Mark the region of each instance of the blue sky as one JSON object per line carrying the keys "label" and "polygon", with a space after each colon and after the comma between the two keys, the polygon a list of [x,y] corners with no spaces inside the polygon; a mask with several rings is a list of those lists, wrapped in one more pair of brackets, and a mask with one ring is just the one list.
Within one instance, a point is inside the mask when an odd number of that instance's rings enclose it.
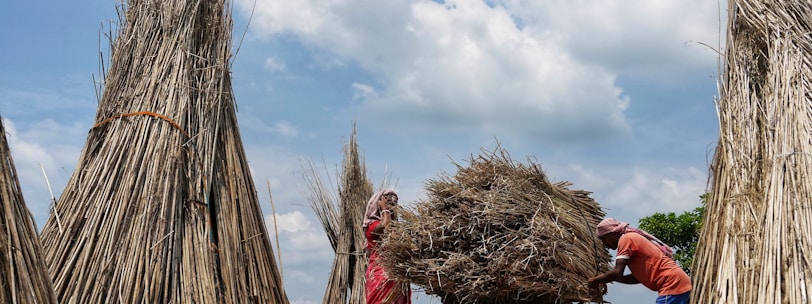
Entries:
{"label": "blue sky", "polygon": [[[656,212],[683,212],[699,206],[698,196],[705,191],[709,163],[719,133],[715,105],[718,52],[724,38],[726,4],[699,0],[639,0],[617,1],[557,0],[545,1],[517,0],[490,1],[362,0],[235,0],[233,8],[235,54],[232,70],[240,130],[269,227],[273,227],[267,183],[271,185],[280,230],[281,256],[286,290],[293,304],[320,303],[332,261],[332,251],[319,223],[304,198],[303,158],[326,164],[325,177],[341,164],[342,146],[357,121],[359,144],[371,178],[378,184],[389,173],[404,204],[424,198],[423,181],[454,170],[451,160],[461,162],[482,148],[492,149],[498,139],[516,161],[535,157],[553,181],[572,181],[572,188],[589,190],[610,216],[636,224],[638,219]],[[109,56],[105,35],[117,21],[116,0],[72,1],[0,1],[0,108],[26,200],[40,227],[48,216],[50,197],[42,172],[43,166],[56,196],[62,191],[76,164],[94,118],[97,103],[94,80],[100,81],[100,60]],[[607,299],[615,303],[652,303],[657,295],[641,286],[622,286],[612,285]],[[416,294],[415,303],[440,303],[434,298]]]}

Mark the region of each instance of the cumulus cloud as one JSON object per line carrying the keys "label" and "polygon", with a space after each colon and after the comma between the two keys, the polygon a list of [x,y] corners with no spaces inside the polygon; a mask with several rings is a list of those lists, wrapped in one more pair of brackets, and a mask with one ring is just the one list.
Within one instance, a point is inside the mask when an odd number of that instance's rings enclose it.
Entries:
{"label": "cumulus cloud", "polygon": [[561,0],[543,1],[521,0],[502,0],[506,8],[524,24],[526,30],[534,35],[547,37],[550,42],[560,45],[583,62],[605,66],[617,73],[628,73],[642,77],[652,77],[672,80],[676,77],[685,77],[683,72],[703,67],[714,66],[717,57],[714,51],[708,49],[706,45],[718,49],[724,42],[723,28],[726,22],[723,10],[725,3],[698,0],[678,1],[649,1],[643,0],[611,1]]}
{"label": "cumulus cloud", "polygon": [[[276,249],[275,253],[279,263],[287,290],[312,291],[313,286],[324,286],[329,273],[334,253],[322,229],[313,226],[313,221],[304,214],[298,210],[276,215],[278,234],[274,233],[274,216],[270,214],[265,215],[265,221],[268,230],[271,235],[271,241]],[[301,296],[292,302],[299,303],[313,303],[321,297],[321,292],[313,293],[306,293],[306,297]],[[277,245],[275,237],[279,238],[279,248]]]}
{"label": "cumulus cloud", "polygon": [[[85,123],[76,122],[66,125],[49,119],[30,122],[21,126],[11,119],[3,119],[6,130],[6,136],[12,155],[27,206],[36,219],[38,226],[42,226],[47,218],[50,210],[51,200],[50,194],[52,190],[57,199],[67,182],[75,166],[82,148],[82,141],[87,131]],[[47,181],[43,173],[43,169],[48,177]],[[50,182],[50,190],[47,183]]]}
{"label": "cumulus cloud", "polygon": [[268,231],[273,234],[275,230],[274,223],[274,219],[277,223],[276,229],[278,229],[281,249],[286,263],[298,264],[311,262],[315,260],[323,260],[332,256],[332,249],[324,231],[319,227],[317,230],[312,224],[311,220],[298,210],[287,213],[277,214],[275,219],[272,215],[265,215],[265,221]]}
{"label": "cumulus cloud", "polygon": [[606,209],[609,216],[618,215],[624,215],[626,221],[633,222],[642,217],[648,216],[656,212],[672,212],[679,213],[690,210],[700,205],[699,196],[706,192],[707,173],[693,167],[681,168],[674,167],[668,168],[636,167],[628,169],[618,168],[605,168],[598,171],[574,166],[570,168],[577,174],[583,186],[595,192],[594,198]]}
{"label": "cumulus cloud", "polygon": [[[629,128],[624,112],[632,101],[616,83],[619,73],[655,74],[711,64],[715,57],[696,51],[685,51],[685,41],[700,41],[713,44],[714,35],[712,22],[718,22],[716,4],[698,0],[670,4],[642,1],[596,3],[581,1],[503,1],[453,0],[442,3],[420,0],[376,1],[318,1],[312,0],[292,1],[270,0],[256,4],[253,34],[267,36],[291,33],[304,43],[332,53],[335,57],[353,62],[379,78],[381,82],[353,84],[355,98],[361,101],[359,112],[372,119],[386,119],[386,126],[399,129],[422,128],[429,130],[478,130],[503,136],[521,135],[550,140],[590,140],[626,134]],[[254,1],[237,1],[247,11]]]}
{"label": "cumulus cloud", "polygon": [[285,231],[293,233],[302,232],[308,232],[314,230],[309,219],[304,216],[300,211],[296,210],[290,213],[282,214],[278,214],[274,217],[273,215],[266,216],[266,223],[269,223],[270,225],[274,225],[274,220],[276,219],[278,227],[280,231]]}

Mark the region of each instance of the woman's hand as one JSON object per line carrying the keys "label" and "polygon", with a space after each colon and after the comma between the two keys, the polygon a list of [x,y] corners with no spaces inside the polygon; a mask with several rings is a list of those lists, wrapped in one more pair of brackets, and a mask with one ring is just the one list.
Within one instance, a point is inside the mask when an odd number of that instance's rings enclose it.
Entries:
{"label": "woman's hand", "polygon": [[381,215],[388,212],[390,216],[394,216],[394,213],[396,210],[398,198],[395,194],[389,194],[387,195],[382,195],[378,202],[379,208],[381,211]]}
{"label": "woman's hand", "polygon": [[383,195],[379,198],[378,202],[378,206],[380,211],[383,213],[383,211],[388,210],[390,209],[388,205],[388,202],[385,195],[384,197]]}

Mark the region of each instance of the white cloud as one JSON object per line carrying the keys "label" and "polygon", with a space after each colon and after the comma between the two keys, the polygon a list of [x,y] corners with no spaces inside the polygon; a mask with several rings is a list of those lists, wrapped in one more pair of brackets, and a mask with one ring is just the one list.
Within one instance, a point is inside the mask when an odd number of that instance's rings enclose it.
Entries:
{"label": "white cloud", "polygon": [[[396,128],[421,126],[426,127],[477,128],[488,132],[510,134],[516,132],[541,137],[568,137],[573,133],[592,133],[596,136],[626,132],[627,128],[623,113],[629,101],[614,84],[614,76],[603,69],[581,64],[557,46],[530,35],[517,28],[507,11],[499,7],[491,7],[480,1],[450,1],[445,5],[427,1],[399,1],[389,2],[367,1],[295,1],[268,1],[257,4],[255,30],[264,34],[293,33],[307,43],[333,52],[335,56],[350,59],[368,71],[383,77],[382,87],[377,90],[373,84],[355,83],[356,97],[363,96],[362,111],[365,117],[387,117],[388,125]],[[306,14],[310,21],[302,22],[283,14]]]}
{"label": "white cloud", "polygon": [[314,230],[309,219],[304,216],[300,211],[296,210],[290,213],[282,214],[277,214],[275,218],[273,215],[269,215],[265,217],[266,223],[269,223],[269,228],[273,228],[274,219],[278,220],[277,221],[279,230],[293,233],[302,232],[309,232]]}
{"label": "white cloud", "polygon": [[715,65],[716,54],[699,43],[717,48],[724,43],[723,29],[725,25],[725,3],[698,0],[678,1],[657,1],[639,0],[617,1],[557,0],[548,1],[503,0],[507,9],[524,23],[527,30],[537,36],[544,36],[584,61],[608,67],[613,70],[637,74],[642,77],[655,77],[665,79],[674,79],[676,73],[683,77],[682,71]]}
{"label": "white cloud", "polygon": [[352,87],[354,91],[353,98],[355,100],[362,99],[360,100],[369,99],[373,99],[376,97],[376,93],[374,87],[365,84],[357,83],[352,83]]}
{"label": "white cloud", "polygon": [[578,169],[579,179],[583,180],[587,189],[594,189],[596,194],[594,198],[607,210],[608,216],[623,216],[626,221],[633,222],[642,217],[648,216],[656,212],[672,212],[679,213],[690,210],[700,205],[700,197],[706,190],[707,174],[693,167],[683,168],[648,168],[637,167],[626,170],[616,168],[604,169],[600,172]]}
{"label": "white cloud", "polygon": [[296,281],[307,283],[311,283],[315,282],[315,281],[314,277],[309,274],[305,272],[296,270],[293,270],[285,274],[286,278],[289,279],[298,280]]}
{"label": "white cloud", "polygon": [[266,70],[273,71],[285,71],[286,69],[286,65],[282,62],[278,62],[280,61],[276,58],[274,57],[270,57],[265,60],[263,66]]}
{"label": "white cloud", "polygon": [[4,125],[6,129],[6,136],[14,161],[27,206],[37,221],[38,226],[42,226],[49,215],[51,202],[49,189],[42,171],[44,167],[54,195],[58,198],[67,182],[75,166],[82,148],[82,141],[87,134],[87,130],[83,123],[76,122],[71,125],[64,125],[49,119],[30,122],[24,126],[20,126],[12,120],[4,118]]}
{"label": "white cloud", "polygon": [[[311,220],[298,210],[295,210],[291,212],[282,214],[277,214],[278,231],[278,235],[282,252],[281,256],[284,263],[297,264],[305,264],[320,261],[329,260],[333,257],[333,252],[325,233],[320,226],[318,229],[313,226]],[[274,217],[271,215],[265,215],[265,220],[266,226],[271,236],[272,243],[276,246],[274,223]]]}
{"label": "white cloud", "polygon": [[[585,141],[628,133],[625,111],[631,101],[615,83],[619,72],[638,73],[647,77],[658,73],[670,75],[676,70],[712,65],[716,57],[701,51],[685,49],[685,42],[692,40],[714,44],[717,4],[696,0],[686,2],[612,1],[599,3],[582,1],[501,1],[499,5],[490,5],[480,0],[449,0],[443,4],[422,0],[374,1],[319,1],[311,0],[293,1],[269,0],[257,4],[253,28],[256,35],[293,34],[304,43],[356,63],[367,71],[379,77],[380,84],[354,83],[354,98],[362,98],[360,112],[371,119],[387,118],[387,126],[400,129],[421,128],[428,130],[469,130],[473,128],[503,137],[527,135],[542,139],[568,140],[577,136]],[[254,1],[237,1],[246,10]]]}
{"label": "white cloud", "polygon": [[[290,151],[284,146],[263,146],[249,143],[245,146],[246,154],[257,189],[262,193],[261,198],[265,201],[268,197],[268,191],[271,190],[277,214],[285,214],[308,205],[302,196],[302,192],[297,186],[299,182],[304,183],[305,181],[302,176],[302,169],[299,156]],[[266,211],[270,211],[270,201],[264,207]],[[272,189],[267,189],[269,184]]]}
{"label": "white cloud", "polygon": [[297,128],[287,121],[280,121],[276,123],[272,129],[274,132],[282,136],[287,137],[295,137],[299,134]]}
{"label": "white cloud", "polygon": [[[269,214],[265,215],[265,220],[271,239],[277,259],[282,262],[279,263],[285,285],[290,297],[292,291],[297,291],[299,295],[305,294],[306,297],[299,296],[291,303],[310,303],[321,298],[324,286],[329,275],[334,253],[323,231],[312,226],[312,221],[300,211],[296,210],[291,212],[277,215],[279,234],[274,234],[274,217]],[[281,250],[277,246],[275,237],[279,237],[279,246]],[[316,293],[313,286],[319,286]]]}
{"label": "white cloud", "polygon": [[299,133],[298,128],[288,121],[278,121],[270,125],[266,123],[265,118],[250,114],[241,114],[239,117],[240,126],[244,128],[261,132],[268,133],[288,138],[297,137]]}
{"label": "white cloud", "polygon": [[300,298],[298,298],[290,301],[291,304],[317,304],[317,302]]}

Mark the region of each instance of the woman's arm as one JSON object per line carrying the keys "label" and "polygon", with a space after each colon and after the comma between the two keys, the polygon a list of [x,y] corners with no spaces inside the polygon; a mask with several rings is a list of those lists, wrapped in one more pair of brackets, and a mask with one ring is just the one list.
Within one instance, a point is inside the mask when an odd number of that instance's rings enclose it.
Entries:
{"label": "woman's arm", "polygon": [[385,229],[389,224],[391,220],[392,211],[388,209],[385,209],[381,211],[381,220],[379,224],[373,229],[373,236],[376,240],[380,235],[382,235]]}
{"label": "woman's arm", "polygon": [[379,224],[375,228],[372,233],[376,235],[375,239],[383,233],[393,219],[396,219],[394,212],[396,207],[397,197],[395,194],[389,194],[387,195],[382,195],[379,199],[377,203],[380,211],[380,215],[381,219]]}

